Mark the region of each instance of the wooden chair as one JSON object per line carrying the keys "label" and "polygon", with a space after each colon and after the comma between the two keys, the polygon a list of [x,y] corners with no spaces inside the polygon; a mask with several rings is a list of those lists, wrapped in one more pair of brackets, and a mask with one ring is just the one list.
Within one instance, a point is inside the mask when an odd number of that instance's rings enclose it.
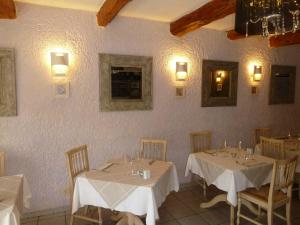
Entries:
{"label": "wooden chair", "polygon": [[[211,132],[209,131],[203,131],[199,132],[194,132],[190,133],[190,137],[191,147],[192,153],[195,153],[211,149]],[[206,193],[207,185],[205,179],[201,178],[198,176],[200,179],[196,180],[202,186],[203,192],[203,196],[206,197]],[[192,175],[192,180],[195,180],[195,174]]]}
{"label": "wooden chair", "polygon": [[[292,192],[292,188],[293,184],[296,165],[298,156],[292,158],[287,160],[279,160],[274,162],[272,174],[272,179],[270,185],[262,187],[258,190],[254,188],[251,188],[238,194],[238,202],[237,221],[237,225],[241,224],[240,223],[240,217],[248,221],[257,225],[262,225],[262,224],[251,218],[241,213],[241,208],[242,204],[246,205],[246,206],[250,203],[254,204],[263,209],[267,211],[267,217],[268,225],[273,225],[273,215],[274,215],[286,221],[287,225],[291,225],[291,212]],[[286,217],[283,216],[273,211],[285,205],[286,207]],[[286,193],[281,190],[287,189]]]}
{"label": "wooden chair", "polygon": [[276,159],[285,159],[285,155],[284,140],[280,140],[269,138],[264,137],[260,136],[261,144],[262,155]]}
{"label": "wooden chair", "polygon": [[191,143],[192,153],[200,152],[206,150],[211,149],[211,132],[209,131],[202,131],[200,132],[196,132],[190,133],[190,139]]}
{"label": "wooden chair", "polygon": [[161,160],[166,161],[167,143],[167,141],[166,140],[154,139],[141,139],[141,157],[148,159]]}
{"label": "wooden chair", "polygon": [[[88,146],[84,145],[79,147],[72,149],[65,153],[67,161],[68,172],[69,174],[69,179],[71,194],[73,197],[73,193],[75,182],[76,177],[81,173],[89,171],[89,165],[87,147]],[[98,213],[99,219],[97,220],[87,216],[88,208],[88,206],[86,206],[84,211],[84,215],[71,214],[70,223],[70,225],[73,225],[74,219],[75,218],[99,224],[102,224],[101,212],[101,208],[98,208]]]}
{"label": "wooden chair", "polygon": [[260,142],[260,138],[261,136],[266,137],[270,137],[270,135],[271,129],[269,128],[256,128],[254,131],[254,140],[255,144],[259,144]]}
{"label": "wooden chair", "polygon": [[0,152],[0,176],[4,176],[5,174],[5,152],[1,151]]}
{"label": "wooden chair", "polygon": [[[286,150],[293,150],[300,151],[300,140],[296,139],[286,139],[284,142],[285,151]],[[298,193],[298,199],[300,199],[300,173],[297,173],[296,171],[295,178],[295,185],[296,183],[298,187],[293,189],[293,191],[297,191]]]}
{"label": "wooden chair", "polygon": [[300,150],[300,140],[296,139],[285,139],[284,142],[284,146],[286,150]]}
{"label": "wooden chair", "polygon": [[119,221],[115,224],[118,225],[144,225],[144,224],[141,219],[137,216],[131,213],[127,212],[128,213],[122,212],[120,212],[115,218],[114,217],[115,221]]}

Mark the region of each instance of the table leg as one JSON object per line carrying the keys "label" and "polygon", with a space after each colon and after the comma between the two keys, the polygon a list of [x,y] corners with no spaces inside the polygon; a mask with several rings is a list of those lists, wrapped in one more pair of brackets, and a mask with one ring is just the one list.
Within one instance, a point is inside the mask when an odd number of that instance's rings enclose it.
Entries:
{"label": "table leg", "polygon": [[201,209],[202,208],[209,208],[215,205],[220,202],[225,202],[229,204],[230,206],[230,225],[234,225],[235,223],[235,211],[234,206],[231,205],[231,204],[227,202],[227,195],[225,194],[221,194],[216,196],[211,200],[207,202],[203,203],[200,204]]}
{"label": "table leg", "polygon": [[221,194],[216,196],[211,200],[207,202],[203,203],[200,204],[201,209],[202,208],[209,208],[215,205],[220,202],[227,202],[227,196],[225,194]]}

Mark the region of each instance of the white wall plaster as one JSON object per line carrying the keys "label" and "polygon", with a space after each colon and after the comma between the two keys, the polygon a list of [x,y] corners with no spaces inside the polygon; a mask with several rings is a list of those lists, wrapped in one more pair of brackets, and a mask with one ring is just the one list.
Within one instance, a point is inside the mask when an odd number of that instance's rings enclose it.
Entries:
{"label": "white wall plaster", "polygon": [[[70,203],[63,190],[67,187],[67,173],[64,152],[73,147],[84,144],[88,144],[91,168],[95,168],[109,158],[138,150],[140,137],[164,138],[168,140],[168,159],[175,162],[182,182],[186,181],[184,174],[185,163],[190,150],[188,132],[209,129],[213,131],[213,145],[218,148],[226,138],[230,145],[237,145],[238,140],[242,140],[245,146],[251,145],[254,127],[269,126],[276,128],[277,134],[286,134],[291,129],[299,132],[300,94],[299,61],[300,55],[299,46],[294,46],[275,49],[269,49],[266,40],[259,38],[252,38],[236,41],[228,41],[224,32],[200,29],[181,38],[174,37],[169,32],[169,24],[163,23],[118,17],[104,29],[97,26],[94,13],[72,10],[68,10],[22,4],[17,4],[18,18],[14,20],[0,20],[0,47],[15,47],[16,57],[18,117],[0,118],[0,148],[7,152],[7,174],[25,173],[33,192],[32,211],[62,206]],[[99,112],[99,69],[98,56],[99,52],[106,53],[127,54],[153,56],[153,111],[113,112]],[[202,59],[215,59],[239,62],[238,100],[237,107],[200,108]],[[297,105],[268,106],[269,68],[271,64],[298,65],[297,86]],[[44,60],[49,52],[56,47],[67,48],[72,54],[70,70],[71,78],[70,99],[53,99],[49,61]],[[182,99],[175,98],[174,77],[168,67],[169,61],[175,55],[183,55],[190,59],[190,71],[186,97]],[[259,85],[259,94],[254,96],[250,93],[249,76],[246,65],[250,59],[263,60],[264,76]]]}

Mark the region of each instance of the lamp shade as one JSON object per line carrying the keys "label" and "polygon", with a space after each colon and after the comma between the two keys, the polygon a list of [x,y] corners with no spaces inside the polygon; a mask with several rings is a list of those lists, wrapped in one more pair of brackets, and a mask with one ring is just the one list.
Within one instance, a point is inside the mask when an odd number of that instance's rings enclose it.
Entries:
{"label": "lamp shade", "polygon": [[185,81],[187,77],[187,66],[188,66],[187,62],[176,62],[176,80],[179,81]]}
{"label": "lamp shade", "polygon": [[253,80],[256,81],[260,81],[262,77],[262,67],[260,66],[254,66]]}
{"label": "lamp shade", "polygon": [[69,64],[68,53],[60,53],[52,52],[51,55],[51,64],[52,72],[53,76],[63,77],[67,75],[68,67]]}

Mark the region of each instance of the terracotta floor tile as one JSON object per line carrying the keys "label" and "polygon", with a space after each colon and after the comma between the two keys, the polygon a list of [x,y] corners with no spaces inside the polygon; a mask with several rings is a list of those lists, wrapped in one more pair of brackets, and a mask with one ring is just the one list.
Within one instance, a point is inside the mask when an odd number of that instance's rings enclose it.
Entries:
{"label": "terracotta floor tile", "polygon": [[178,222],[182,225],[210,225],[199,215],[192,215],[194,216],[185,217],[178,220]]}

